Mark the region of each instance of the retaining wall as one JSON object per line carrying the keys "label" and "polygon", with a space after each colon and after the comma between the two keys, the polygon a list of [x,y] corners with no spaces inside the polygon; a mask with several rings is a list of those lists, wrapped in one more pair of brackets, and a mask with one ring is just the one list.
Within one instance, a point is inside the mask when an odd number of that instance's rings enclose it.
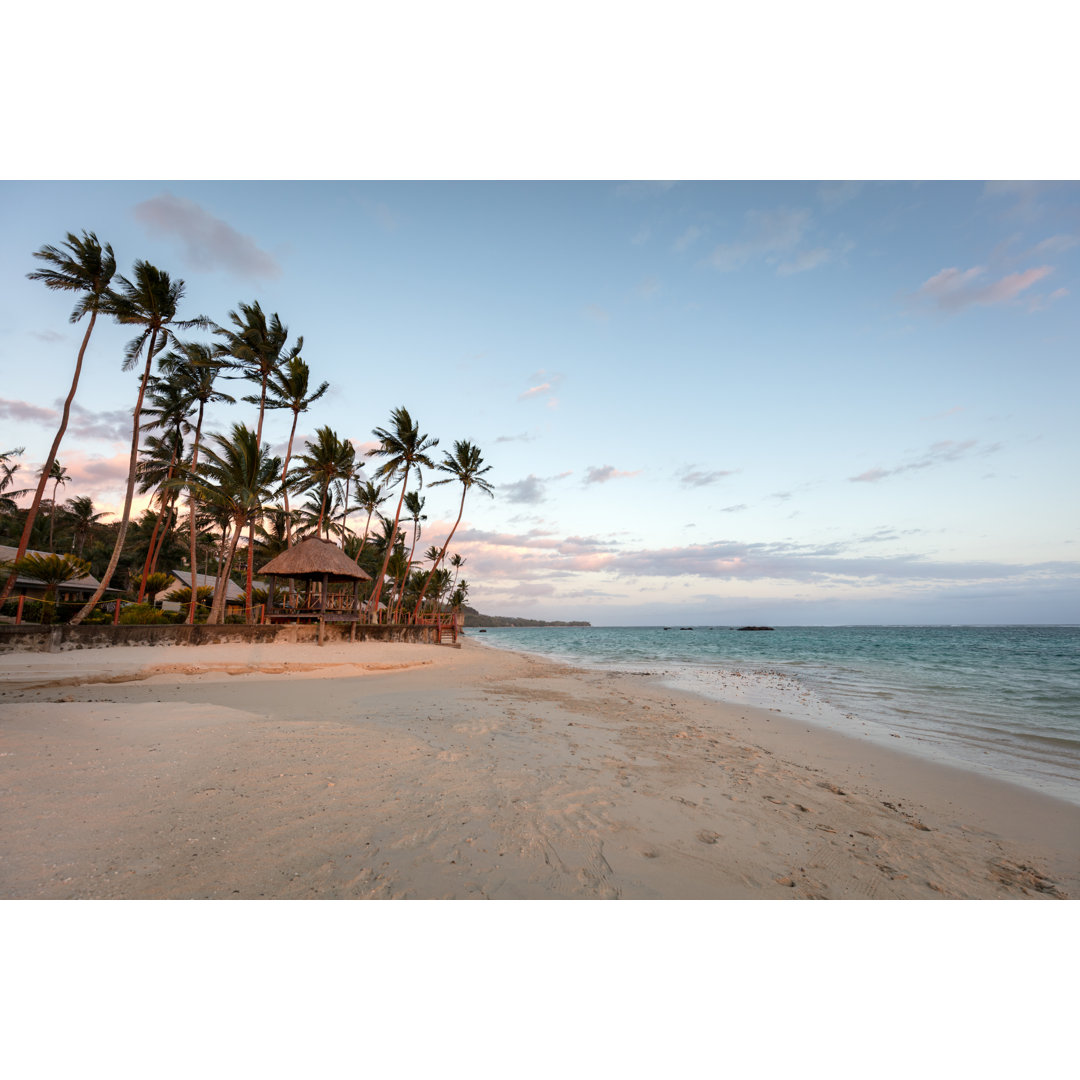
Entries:
{"label": "retaining wall", "polygon": [[[0,625],[0,651],[50,652],[110,646],[187,645],[194,646],[227,642],[272,643],[315,643],[318,639],[317,623],[252,625],[236,624],[210,625],[60,625],[53,627],[34,625]],[[355,640],[439,643],[438,630],[433,626],[356,624]],[[326,623],[324,629],[324,642],[349,641],[350,623]]]}

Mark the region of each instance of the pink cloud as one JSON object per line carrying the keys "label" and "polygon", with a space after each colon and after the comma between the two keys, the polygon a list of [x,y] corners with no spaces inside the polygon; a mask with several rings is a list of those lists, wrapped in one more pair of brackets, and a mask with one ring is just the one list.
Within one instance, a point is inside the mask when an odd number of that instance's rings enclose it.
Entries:
{"label": "pink cloud", "polygon": [[135,205],[134,216],[151,234],[172,235],[181,240],[187,257],[195,268],[203,270],[224,269],[241,275],[265,278],[281,277],[281,267],[273,256],[259,248],[252,238],[239,232],[226,222],[216,217],[195,202],[166,193]]}
{"label": "pink cloud", "polygon": [[598,467],[589,466],[583,484],[604,483],[612,479],[633,477],[640,475],[641,470],[633,471],[620,471],[609,465]]}
{"label": "pink cloud", "polygon": [[928,298],[940,308],[947,311],[958,311],[969,306],[986,306],[1011,302],[1021,293],[1052,272],[1054,267],[1043,266],[1007,275],[999,280],[981,286],[976,283],[987,273],[984,267],[978,266],[962,271],[955,267],[943,269],[923,283],[916,294]]}
{"label": "pink cloud", "polygon": [[55,423],[60,415],[54,410],[42,408],[20,400],[10,400],[0,398],[0,418],[28,421],[38,423]]}

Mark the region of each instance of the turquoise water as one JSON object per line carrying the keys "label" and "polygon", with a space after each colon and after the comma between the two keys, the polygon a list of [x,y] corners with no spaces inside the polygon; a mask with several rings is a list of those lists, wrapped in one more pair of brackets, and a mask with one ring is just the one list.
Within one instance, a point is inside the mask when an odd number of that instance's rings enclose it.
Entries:
{"label": "turquoise water", "polygon": [[744,701],[847,732],[877,739],[903,749],[985,771],[1080,803],[1080,626],[948,626],[839,626],[835,627],[780,627],[768,632],[740,632],[728,627],[490,628],[483,636],[471,629],[468,635],[485,644],[538,654],[584,666],[648,672],[668,682],[722,700]]}

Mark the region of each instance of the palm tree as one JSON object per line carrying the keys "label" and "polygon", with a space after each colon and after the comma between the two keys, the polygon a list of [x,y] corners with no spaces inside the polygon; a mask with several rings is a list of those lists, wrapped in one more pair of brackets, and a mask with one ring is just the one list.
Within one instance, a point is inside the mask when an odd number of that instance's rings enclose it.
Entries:
{"label": "palm tree", "polygon": [[[235,331],[218,326],[213,331],[224,340],[216,346],[216,355],[231,367],[241,370],[245,378],[260,385],[259,410],[255,436],[256,444],[261,445],[268,384],[270,377],[289,361],[298,357],[303,347],[303,337],[298,337],[295,346],[283,355],[288,339],[288,327],[282,323],[277,313],[273,313],[268,321],[257,300],[250,305],[239,303],[240,312],[229,312],[229,317],[236,327]],[[253,571],[254,543],[254,519],[249,527],[245,596],[249,613]]]}
{"label": "palm tree", "polygon": [[90,566],[88,562],[70,554],[58,555],[53,554],[45,555],[34,553],[15,560],[6,565],[11,567],[14,574],[45,584],[46,588],[42,601],[41,623],[48,624],[52,622],[55,604],[55,597],[57,586],[67,581],[84,577],[90,573]]}
{"label": "palm tree", "polygon": [[367,516],[363,538],[354,561],[358,564],[368,539],[368,532],[372,515],[377,509],[388,497],[388,493],[384,493],[382,486],[366,480],[361,487],[358,480],[357,501],[353,509],[361,512],[366,511]]}
{"label": "palm tree", "polygon": [[462,493],[458,516],[452,529],[440,552],[439,557],[428,576],[414,611],[414,619],[418,613],[429,582],[444,557],[462,516],[465,498],[471,488],[475,488],[494,498],[494,492],[490,484],[484,479],[484,475],[490,471],[491,466],[482,467],[483,461],[479,448],[468,441],[455,441],[453,455],[444,452],[443,461],[436,467],[442,472],[449,474],[444,478],[433,482],[432,487],[458,480],[462,485]]}
{"label": "palm tree", "polygon": [[402,489],[381,570],[378,576],[369,607],[371,611],[377,613],[382,587],[396,534],[410,471],[413,467],[435,467],[426,452],[438,445],[439,440],[420,433],[418,424],[414,424],[406,409],[401,407],[393,410],[391,417],[391,429],[375,428],[372,433],[380,440],[380,445],[369,452],[369,456],[387,458],[375,473],[378,479],[389,477],[392,483],[400,472]]}
{"label": "palm tree", "polygon": [[95,512],[92,500],[87,496],[76,496],[66,501],[65,508],[70,516],[73,529],[72,540],[72,552],[81,557],[84,549],[85,543],[94,525],[98,524],[105,516],[104,512]]}
{"label": "palm tree", "polygon": [[315,486],[319,492],[320,504],[316,535],[322,531],[326,512],[327,495],[332,482],[346,476],[354,469],[355,451],[350,441],[340,439],[328,425],[316,429],[316,442],[305,441],[307,453],[298,455],[299,465],[295,473],[295,490],[302,490],[307,487]]}
{"label": "palm tree", "polygon": [[53,481],[54,487],[49,516],[49,550],[51,554],[55,551],[54,538],[54,531],[56,511],[56,504],[57,486],[62,485],[66,486],[66,482],[71,479],[70,475],[55,457],[50,468],[49,478]]}
{"label": "palm tree", "polygon": [[177,309],[186,289],[183,280],[172,281],[168,274],[142,259],[134,264],[134,282],[120,275],[120,292],[111,293],[107,310],[120,324],[140,327],[139,332],[128,344],[125,355],[124,371],[134,368],[145,350],[145,364],[140,381],[133,417],[133,431],[124,507],[113,552],[98,589],[72,620],[72,625],[78,625],[93,609],[110,582],[123,548],[129,521],[137,474],[140,426],[144,398],[154,358],[173,340],[174,327],[183,329],[209,326],[209,320],[202,316],[187,320],[177,320]]}
{"label": "palm tree", "polygon": [[[202,427],[206,406],[215,403],[236,403],[233,397],[214,388],[214,384],[224,365],[215,355],[211,346],[200,343],[176,341],[176,348],[161,358],[160,365],[172,378],[185,388],[192,402],[197,402],[198,407],[189,468],[194,472],[197,468]],[[197,567],[197,518],[194,495],[189,487],[188,495],[189,537],[189,562],[193,582]],[[196,589],[189,599],[188,624],[194,626],[199,595]]]}
{"label": "palm tree", "polygon": [[459,553],[455,553],[449,560],[449,564],[454,568],[454,579],[452,588],[456,588],[458,575],[461,567],[467,562],[466,558],[462,557]]}
{"label": "palm tree", "polygon": [[0,510],[7,512],[15,512],[18,508],[15,500],[25,494],[30,489],[15,490],[11,489],[14,475],[21,467],[20,463],[11,460],[25,452],[25,447],[17,447],[12,450],[0,453]]}
{"label": "palm tree", "polygon": [[[109,286],[117,267],[111,244],[101,245],[94,233],[84,231],[81,239],[68,232],[64,250],[47,244],[33,256],[49,264],[28,274],[28,279],[41,281],[51,290],[73,292],[81,295],[70,316],[70,322],[76,323],[89,313],[90,317],[78,354],[72,382],[62,410],[61,422],[42,468],[35,494],[26,518],[17,548],[16,561],[25,554],[54,459],[57,454],[69,421],[71,406],[77,390],[86,349],[99,312],[106,310],[111,298]],[[16,579],[12,572],[0,593],[0,604],[9,596]]]}
{"label": "palm tree", "polygon": [[288,341],[288,327],[282,324],[277,313],[273,313],[269,321],[256,300],[251,305],[238,303],[239,313],[232,311],[227,314],[237,330],[214,326],[214,333],[224,339],[215,348],[215,355],[229,366],[242,371],[244,378],[259,384],[260,391],[258,399],[259,409],[255,438],[261,446],[264,413],[267,406],[267,388],[272,375],[292,360],[298,358],[303,346],[303,337],[298,337],[292,349],[283,354]]}
{"label": "palm tree", "polygon": [[[412,569],[414,552],[421,533],[421,521],[427,521],[427,515],[422,512],[426,499],[420,496],[419,491],[407,493],[404,500],[404,506],[413,523],[413,538],[406,566],[406,575]],[[404,581],[399,591],[402,599],[404,595]],[[400,605],[395,619],[400,620]]]}
{"label": "palm tree", "polygon": [[243,424],[233,424],[230,438],[217,434],[211,436],[204,450],[205,458],[198,473],[172,482],[181,486],[189,486],[197,497],[226,513],[233,529],[228,552],[219,569],[219,580],[208,622],[213,623],[222,621],[226,589],[239,540],[245,528],[260,518],[278,491],[281,459],[270,455],[268,446],[257,442],[254,433]]}
{"label": "palm tree", "polygon": [[298,356],[292,356],[280,367],[274,370],[268,377],[265,409],[290,409],[293,415],[288,443],[283,465],[282,484],[288,546],[292,547],[291,520],[286,481],[299,414],[304,412],[327,392],[330,384],[324,381],[313,391],[309,391],[310,370],[305,361]]}

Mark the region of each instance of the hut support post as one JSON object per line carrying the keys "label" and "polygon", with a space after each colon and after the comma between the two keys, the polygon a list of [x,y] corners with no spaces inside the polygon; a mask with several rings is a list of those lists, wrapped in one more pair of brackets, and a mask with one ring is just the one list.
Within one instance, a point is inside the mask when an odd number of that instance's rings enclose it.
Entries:
{"label": "hut support post", "polygon": [[324,573],[322,577],[322,585],[320,597],[320,601],[318,639],[318,646],[324,645],[324,633],[325,615],[328,586],[328,575]]}

